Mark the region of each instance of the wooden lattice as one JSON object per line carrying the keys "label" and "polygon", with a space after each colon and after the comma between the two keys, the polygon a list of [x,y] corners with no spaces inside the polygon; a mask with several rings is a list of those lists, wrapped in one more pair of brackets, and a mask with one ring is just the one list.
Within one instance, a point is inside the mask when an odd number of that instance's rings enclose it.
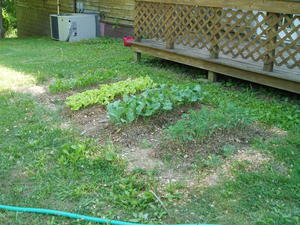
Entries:
{"label": "wooden lattice", "polygon": [[244,59],[250,59],[254,61],[262,61],[265,65],[272,64],[279,66],[285,66],[289,68],[300,68],[300,15],[295,15],[274,13],[270,13],[263,11],[256,11],[211,7],[176,4],[155,3],[138,1],[136,8],[135,31],[135,36],[140,38],[155,39],[179,45],[187,46],[201,49],[205,48],[211,52],[211,55],[216,57],[220,52],[233,58],[240,57]]}

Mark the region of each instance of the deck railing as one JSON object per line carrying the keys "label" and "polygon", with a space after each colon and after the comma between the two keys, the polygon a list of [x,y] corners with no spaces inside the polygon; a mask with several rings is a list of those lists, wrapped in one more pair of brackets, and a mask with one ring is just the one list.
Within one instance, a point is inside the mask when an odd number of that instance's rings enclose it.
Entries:
{"label": "deck railing", "polygon": [[288,0],[197,0],[136,0],[135,35],[138,41],[142,39],[155,39],[165,42],[165,47],[171,49],[178,46],[187,46],[193,48],[205,49],[209,51],[212,58],[217,58],[221,54],[235,58],[240,58],[257,62],[263,62],[263,71],[273,71],[274,66],[282,66],[292,69],[300,70],[300,1]]}

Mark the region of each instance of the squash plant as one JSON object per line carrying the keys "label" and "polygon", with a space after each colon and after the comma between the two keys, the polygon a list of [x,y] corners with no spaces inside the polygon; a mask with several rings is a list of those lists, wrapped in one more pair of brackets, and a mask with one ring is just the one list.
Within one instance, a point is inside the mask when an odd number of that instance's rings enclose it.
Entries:
{"label": "squash plant", "polygon": [[176,106],[186,103],[196,102],[202,99],[202,95],[201,88],[198,84],[192,87],[181,88],[177,86],[173,85],[172,86],[166,85],[160,85],[159,87],[147,90],[140,95],[136,96],[132,96],[124,95],[123,100],[119,100],[109,104],[107,108],[110,119],[115,123],[119,124],[124,123],[128,123],[132,122],[141,116],[144,117],[148,117],[153,115],[161,111],[170,111]]}

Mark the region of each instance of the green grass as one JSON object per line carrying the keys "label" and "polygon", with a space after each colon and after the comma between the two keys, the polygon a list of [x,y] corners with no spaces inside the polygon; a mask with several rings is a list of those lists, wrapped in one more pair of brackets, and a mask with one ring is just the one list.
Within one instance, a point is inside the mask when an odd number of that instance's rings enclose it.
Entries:
{"label": "green grass", "polygon": [[[77,128],[67,129],[60,128],[63,120],[59,112],[52,112],[42,106],[34,96],[17,92],[18,88],[29,87],[34,84],[52,85],[54,92],[64,92],[70,90],[80,91],[99,84],[144,76],[148,76],[157,83],[175,84],[184,86],[199,83],[196,78],[203,77],[203,71],[173,63],[145,56],[141,63],[133,63],[133,54],[129,48],[124,48],[119,40],[104,38],[76,43],[55,42],[46,38],[32,38],[28,39],[8,39],[0,40],[0,181],[0,204],[49,208],[114,219],[152,223],[170,223],[178,222],[238,224],[299,224],[300,186],[300,132],[297,128],[300,124],[300,103],[299,96],[274,89],[226,78],[221,84],[201,83],[201,87],[206,94],[204,98],[205,103],[215,107],[230,102],[245,110],[258,121],[287,130],[290,135],[267,141],[257,140],[253,147],[272,158],[264,166],[250,171],[245,163],[235,163],[233,171],[236,179],[226,180],[215,186],[190,190],[180,186],[161,188],[154,173],[142,171],[126,172],[126,163],[118,157],[119,149],[112,145],[99,146],[95,140],[82,138]],[[0,224],[89,224],[64,218],[27,214],[18,214],[11,212],[0,212]],[[170,217],[150,191],[156,191],[171,213]],[[86,74],[97,74],[96,78],[92,77]],[[191,192],[188,197],[184,197],[187,191]]]}
{"label": "green grass", "polygon": [[[143,175],[124,172],[126,165],[117,155],[116,149],[112,146],[98,146],[94,140],[79,139],[76,131],[62,130],[59,126],[60,119],[55,113],[51,113],[41,108],[28,96],[12,93],[2,93],[0,97],[1,106],[0,111],[0,147],[1,151],[0,164],[1,193],[0,202],[4,204],[57,209],[67,211],[113,218],[117,218],[121,214],[123,219],[143,221],[140,217],[134,218],[133,212],[139,211],[144,215],[149,214],[148,219],[153,221],[158,220],[166,214],[149,190],[155,190],[157,184],[150,175]],[[8,224],[8,220],[15,224],[30,224],[31,219],[36,224],[44,224],[45,217],[22,215],[15,222],[15,213],[0,213],[0,224]],[[60,224],[63,220],[59,218],[48,219]]]}
{"label": "green grass", "polygon": [[291,131],[287,137],[277,138],[271,140],[266,143],[258,141],[255,145],[261,149],[264,154],[268,155],[273,158],[261,168],[254,170],[249,170],[245,164],[241,163],[237,163],[233,172],[235,177],[233,180],[226,180],[219,185],[204,189],[201,192],[197,191],[191,194],[191,200],[186,204],[181,206],[178,213],[184,216],[181,222],[200,220],[199,222],[204,222],[227,224],[279,224],[300,224],[300,133],[299,129],[296,131]]}

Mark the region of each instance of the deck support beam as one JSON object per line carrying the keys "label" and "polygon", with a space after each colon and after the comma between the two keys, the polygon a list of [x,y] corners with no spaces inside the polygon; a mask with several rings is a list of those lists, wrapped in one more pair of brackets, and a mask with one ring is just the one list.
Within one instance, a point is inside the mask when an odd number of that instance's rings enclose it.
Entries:
{"label": "deck support beam", "polygon": [[174,42],[169,40],[166,42],[166,48],[169,49],[174,49]]}
{"label": "deck support beam", "polygon": [[135,54],[136,58],[136,62],[140,62],[141,60],[141,52],[136,52],[136,56]]}
{"label": "deck support beam", "polygon": [[268,22],[268,25],[270,28],[267,33],[268,38],[269,42],[266,46],[267,51],[267,55],[265,57],[264,61],[263,70],[269,72],[273,72],[274,66],[274,59],[276,52],[273,46],[276,46],[278,31],[279,24],[277,23],[278,21],[279,15],[276,13],[269,13],[269,11],[267,15],[271,17],[270,18]]}
{"label": "deck support beam", "polygon": [[216,82],[217,80],[217,74],[216,73],[212,71],[208,71],[208,80],[211,82]]}

